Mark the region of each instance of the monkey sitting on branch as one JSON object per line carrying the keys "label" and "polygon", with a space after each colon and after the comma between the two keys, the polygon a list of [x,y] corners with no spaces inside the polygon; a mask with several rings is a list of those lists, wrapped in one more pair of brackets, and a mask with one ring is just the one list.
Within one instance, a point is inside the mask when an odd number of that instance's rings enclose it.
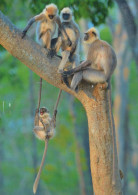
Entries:
{"label": "monkey sitting on branch", "polygon": [[[62,59],[58,69],[59,74],[60,73],[62,73],[66,63],[67,63],[68,59],[69,60],[73,63],[73,67],[76,67],[79,63],[79,49],[80,35],[80,31],[78,26],[75,22],[73,18],[73,14],[70,8],[67,7],[62,9],[60,16],[61,20],[61,32],[59,32],[59,34],[57,42],[55,46],[56,53],[58,52],[61,47],[62,51]],[[69,46],[67,38],[68,36],[72,44],[70,45]],[[66,33],[66,34],[63,32],[64,30]],[[66,35],[67,33],[67,37]]]}
{"label": "monkey sitting on branch", "polygon": [[63,75],[68,76],[73,74],[73,78],[71,82],[71,89],[76,90],[77,87],[82,80],[84,80],[92,84],[104,83],[108,84],[105,88],[108,86],[107,91],[108,89],[108,101],[110,110],[110,114],[112,130],[113,153],[113,167],[112,184],[115,185],[115,168],[116,164],[115,159],[115,153],[117,153],[116,148],[115,130],[113,117],[112,113],[111,92],[110,79],[115,69],[117,64],[117,60],[116,55],[113,49],[108,43],[104,41],[99,39],[98,31],[93,27],[86,32],[84,38],[84,42],[88,44],[89,44],[89,48],[87,58],[87,60],[82,63],[77,67],[68,71],[64,71]]}
{"label": "monkey sitting on branch", "polygon": [[93,27],[86,32],[84,38],[84,42],[87,44],[89,44],[89,47],[87,56],[87,60],[86,60],[83,62],[77,67],[68,71],[64,71],[63,75],[74,75],[73,78],[71,82],[71,89],[76,90],[79,83],[83,80],[93,84],[102,83],[108,82],[110,79],[112,74],[113,74],[115,67],[116,69],[117,60],[116,55],[113,49],[108,43],[104,41],[99,39],[98,31]]}
{"label": "monkey sitting on branch", "polygon": [[37,110],[36,108],[35,119],[35,123],[34,121],[35,126],[33,130],[37,138],[39,138],[41,140],[45,141],[45,147],[44,151],[43,156],[39,170],[39,171],[36,178],[33,186],[33,190],[34,194],[36,193],[41,173],[44,163],[47,151],[48,143],[49,139],[51,139],[54,135],[56,123],[56,112],[55,115],[53,118],[51,118],[48,110],[44,107],[40,108],[40,113],[38,108]]}
{"label": "monkey sitting on branch", "polygon": [[49,54],[52,58],[54,50],[51,50],[51,41],[53,37],[55,34],[57,28],[57,24],[59,23],[58,9],[56,5],[52,3],[52,4],[47,5],[43,11],[38,15],[37,15],[30,19],[27,25],[23,31],[22,34],[22,38],[24,38],[27,32],[31,26],[34,22],[38,22],[36,32],[37,39],[39,43],[39,44],[43,46],[49,50]]}

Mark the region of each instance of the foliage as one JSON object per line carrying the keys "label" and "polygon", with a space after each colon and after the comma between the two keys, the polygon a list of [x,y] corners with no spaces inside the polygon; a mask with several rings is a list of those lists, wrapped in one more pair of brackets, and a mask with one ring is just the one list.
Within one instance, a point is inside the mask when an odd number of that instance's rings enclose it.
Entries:
{"label": "foliage", "polygon": [[[97,25],[105,22],[106,17],[108,16],[108,12],[109,8],[113,6],[113,0],[76,0],[70,0],[66,1],[60,0],[53,0],[52,3],[54,3],[58,6],[59,10],[63,9],[65,7],[70,7],[73,9],[74,13],[75,19],[85,18],[90,19],[91,22],[95,25]],[[30,7],[34,13],[38,13],[42,11],[46,5],[51,3],[51,1],[49,0],[46,1],[42,0],[40,4],[40,2],[35,0],[31,0],[30,3]]]}

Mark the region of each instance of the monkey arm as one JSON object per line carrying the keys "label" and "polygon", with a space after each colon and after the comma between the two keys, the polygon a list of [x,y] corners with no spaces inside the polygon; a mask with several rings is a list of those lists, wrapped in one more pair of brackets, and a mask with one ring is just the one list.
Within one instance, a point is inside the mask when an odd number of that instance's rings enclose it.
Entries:
{"label": "monkey arm", "polygon": [[63,24],[62,24],[60,19],[59,16],[57,16],[55,22],[56,20],[57,25],[58,23],[60,33],[63,35],[64,38],[65,36],[68,42],[68,46],[71,46],[72,44],[72,43],[65,29]]}
{"label": "monkey arm", "polygon": [[42,118],[39,118],[39,119],[42,124],[45,130],[46,127],[46,124],[44,123]]}
{"label": "monkey arm", "polygon": [[75,52],[77,48],[80,38],[80,31],[78,25],[73,22],[72,21],[72,25],[76,35],[76,40],[74,44],[72,46],[71,54],[72,56]]}
{"label": "monkey arm", "polygon": [[59,36],[57,42],[55,46],[56,54],[58,52],[61,47],[62,43],[62,39],[61,36]]}
{"label": "monkey arm", "polygon": [[71,24],[73,25],[73,28],[75,31],[77,39],[76,39],[75,43],[76,47],[78,43],[80,38],[80,31],[78,25],[75,23]]}
{"label": "monkey arm", "polygon": [[63,75],[71,75],[77,72],[79,72],[83,70],[87,69],[87,67],[91,65],[91,61],[89,60],[87,60],[83,62],[78,66],[70,70],[66,71],[63,72]]}
{"label": "monkey arm", "polygon": [[27,32],[34,22],[41,20],[44,18],[44,14],[40,14],[35,16],[29,20],[27,25],[24,29],[22,33],[22,38],[24,38]]}
{"label": "monkey arm", "polygon": [[33,130],[36,131],[44,131],[44,127],[42,126],[35,126]]}
{"label": "monkey arm", "polygon": [[44,41],[45,45],[47,49],[51,49],[51,30],[49,29],[45,32],[44,36],[43,40],[44,38]]}
{"label": "monkey arm", "polygon": [[33,18],[35,18],[35,21],[39,21],[45,18],[45,14],[41,13],[42,14],[37,15]]}
{"label": "monkey arm", "polygon": [[64,25],[62,25],[61,28],[61,32],[64,38],[65,36],[67,40],[67,44],[69,47],[73,44],[72,43],[64,27]]}

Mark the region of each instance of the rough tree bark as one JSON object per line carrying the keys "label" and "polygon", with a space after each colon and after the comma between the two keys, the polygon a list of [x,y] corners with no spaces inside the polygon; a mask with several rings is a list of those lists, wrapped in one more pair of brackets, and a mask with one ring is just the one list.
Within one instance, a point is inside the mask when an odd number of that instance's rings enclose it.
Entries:
{"label": "rough tree bark", "polygon": [[[61,60],[57,57],[53,57],[51,60],[47,56],[47,50],[43,48],[33,41],[27,37],[23,41],[21,38],[21,33],[0,11],[0,44],[15,57],[25,64],[29,68],[45,80],[51,84],[75,96],[81,102],[85,109],[87,114],[88,119],[89,135],[91,173],[93,177],[93,184],[95,195],[121,195],[122,193],[120,177],[119,178],[118,162],[115,167],[116,179],[116,184],[114,187],[112,184],[112,169],[113,160],[112,156],[113,150],[112,139],[111,120],[109,110],[108,97],[107,90],[101,90],[99,83],[94,89],[88,83],[84,82],[80,85],[80,89],[78,93],[76,93],[67,88],[61,81],[61,76],[57,72],[57,68]],[[97,101],[92,98],[92,93],[96,97]],[[116,162],[117,162],[117,154],[115,157]]]}

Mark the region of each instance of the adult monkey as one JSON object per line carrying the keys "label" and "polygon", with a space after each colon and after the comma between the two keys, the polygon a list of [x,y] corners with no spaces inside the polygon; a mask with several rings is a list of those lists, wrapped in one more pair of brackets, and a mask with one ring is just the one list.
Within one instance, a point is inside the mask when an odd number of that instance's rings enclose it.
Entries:
{"label": "adult monkey", "polygon": [[[41,45],[48,49],[49,51],[50,56],[52,57],[54,53],[53,54],[54,50],[51,49],[51,43],[52,39],[55,34],[57,26],[57,23],[60,29],[61,27],[61,23],[60,19],[58,15],[58,9],[56,5],[52,3],[52,4],[47,5],[43,11],[38,15],[37,15],[30,19],[27,25],[23,31],[22,34],[22,38],[24,38],[27,32],[31,26],[34,22],[38,22],[37,28],[36,31],[37,39],[40,45]],[[66,43],[69,45],[71,45],[71,42],[68,36],[67,35],[66,31],[63,29],[62,31],[64,35],[67,39],[68,42]]]}
{"label": "adult monkey", "polygon": [[[67,63],[68,60],[72,62],[74,68],[75,67],[79,64],[79,51],[80,35],[80,31],[78,26],[75,22],[73,18],[73,14],[70,8],[66,7],[67,8],[63,8],[63,9],[61,12],[60,16],[62,24],[61,25],[61,32],[59,32],[59,34],[57,42],[55,47],[57,53],[61,47],[62,51],[62,59],[58,69],[59,74],[60,73],[62,73],[66,63]],[[66,32],[72,44],[70,45],[68,45],[68,44],[67,35],[66,37],[64,33],[63,35],[63,30],[62,30],[63,28]]]}
{"label": "adult monkey", "polygon": [[115,69],[117,64],[117,60],[116,55],[113,49],[108,43],[104,41],[99,39],[98,31],[93,27],[86,32],[84,38],[84,42],[88,44],[89,44],[89,48],[87,58],[87,60],[82,63],[77,67],[68,71],[64,71],[63,73],[65,77],[73,74],[73,78],[71,82],[71,89],[76,90],[79,84],[82,80],[84,80],[92,84],[103,83],[109,84],[108,85],[108,89],[107,87],[108,93],[109,103],[112,131],[113,151],[113,175],[112,180],[113,186],[115,183],[115,161],[116,145],[115,131],[114,122],[111,110],[112,109],[111,96],[110,78],[113,73]]}

